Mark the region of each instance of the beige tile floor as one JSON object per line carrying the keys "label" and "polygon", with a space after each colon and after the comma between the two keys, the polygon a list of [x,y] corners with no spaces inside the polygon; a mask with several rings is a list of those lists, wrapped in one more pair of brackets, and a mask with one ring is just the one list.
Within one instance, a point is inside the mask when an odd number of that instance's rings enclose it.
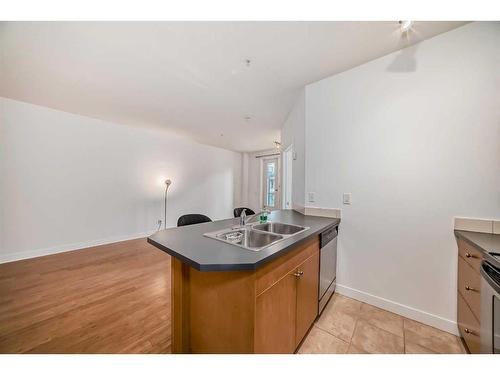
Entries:
{"label": "beige tile floor", "polygon": [[451,334],[359,301],[337,294],[333,296],[320,317],[316,322],[298,351],[300,354],[319,353],[341,354],[346,353],[413,354],[448,353],[453,354],[462,354],[466,352],[459,338]]}

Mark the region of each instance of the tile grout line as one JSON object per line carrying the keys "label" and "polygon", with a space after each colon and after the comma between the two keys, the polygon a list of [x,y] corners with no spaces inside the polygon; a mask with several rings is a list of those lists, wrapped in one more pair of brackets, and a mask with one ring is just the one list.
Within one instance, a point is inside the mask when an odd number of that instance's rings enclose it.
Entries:
{"label": "tile grout line", "polygon": [[[383,331],[387,333],[389,333],[395,336],[399,337],[401,336],[396,335],[396,334],[385,329],[377,326],[369,322],[368,320],[358,317],[356,321],[356,326],[358,320],[361,319],[367,323],[367,324]],[[403,339],[404,337],[404,320],[406,318],[401,315],[394,313],[390,312],[390,311],[379,308],[376,306],[368,304],[369,303],[362,302],[362,303],[372,307],[374,307],[383,311],[397,316],[402,318],[403,322]]]}
{"label": "tile grout line", "polygon": [[[315,325],[317,328],[326,333],[347,344],[348,344],[348,351],[352,347],[353,343],[353,338],[360,320],[363,320],[366,324],[382,331],[393,336],[398,337],[403,339],[403,350],[402,354],[406,354],[406,346],[407,342],[406,335],[406,321],[411,321],[412,319],[407,318],[403,316],[389,311],[349,297],[342,295],[339,292],[339,295],[347,299],[350,299],[361,303],[360,308],[358,313],[352,314],[347,314],[351,316],[355,315],[355,321],[353,330],[348,341],[344,339],[339,337],[335,334],[324,328],[323,328],[316,324]],[[363,318],[361,313],[363,305],[370,306],[398,317],[402,319],[402,337],[392,332],[373,324],[364,318]],[[426,349],[435,352],[434,350],[424,345],[420,345]],[[462,348],[461,341],[459,343],[460,348]],[[418,322],[416,322],[425,326],[425,324]],[[444,331],[444,333],[455,336]],[[443,330],[435,329],[439,331]]]}
{"label": "tile grout line", "polygon": [[[349,343],[350,347],[352,345],[352,341],[354,336],[354,334],[356,330],[359,319],[359,315],[357,318],[356,316],[356,320],[354,326],[353,332],[350,339],[350,345]],[[360,308],[361,310],[361,307]]]}
{"label": "tile grout line", "polygon": [[338,337],[332,333],[320,327],[315,324],[314,325],[315,327],[324,332],[330,335],[348,345],[350,345],[350,343]]}

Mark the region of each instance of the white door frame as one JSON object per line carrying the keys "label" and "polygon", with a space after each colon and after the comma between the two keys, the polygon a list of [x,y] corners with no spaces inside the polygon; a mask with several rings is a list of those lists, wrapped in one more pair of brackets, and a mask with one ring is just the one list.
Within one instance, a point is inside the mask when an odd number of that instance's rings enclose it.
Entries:
{"label": "white door frame", "polygon": [[282,209],[292,209],[292,191],[293,187],[292,183],[293,169],[292,165],[293,163],[293,144],[291,144],[283,151],[282,156],[283,161],[282,164],[283,168],[282,169]]}
{"label": "white door frame", "polygon": [[281,209],[281,159],[280,155],[275,155],[273,156],[267,156],[261,158],[261,163],[260,167],[261,171],[260,176],[261,174],[261,181],[260,188],[261,192],[260,197],[260,207],[264,208],[266,189],[264,185],[266,180],[264,165],[265,165],[266,161],[273,160],[277,160],[276,183],[276,193],[275,197],[276,200],[274,209]]}

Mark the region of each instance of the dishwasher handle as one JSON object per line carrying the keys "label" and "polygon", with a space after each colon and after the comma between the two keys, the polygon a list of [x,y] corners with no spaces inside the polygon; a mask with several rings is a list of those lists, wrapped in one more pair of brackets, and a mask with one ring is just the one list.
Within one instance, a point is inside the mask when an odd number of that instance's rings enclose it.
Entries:
{"label": "dishwasher handle", "polygon": [[320,248],[322,248],[338,236],[338,228],[339,227],[335,226],[327,229],[320,234]]}

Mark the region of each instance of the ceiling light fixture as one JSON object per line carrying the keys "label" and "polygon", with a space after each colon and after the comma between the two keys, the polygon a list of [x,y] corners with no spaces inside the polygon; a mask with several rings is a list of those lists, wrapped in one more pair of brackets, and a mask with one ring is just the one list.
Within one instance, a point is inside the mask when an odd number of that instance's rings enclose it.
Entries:
{"label": "ceiling light fixture", "polygon": [[249,115],[245,116],[244,117],[245,122],[246,121],[250,121],[251,120],[251,116],[247,116]]}
{"label": "ceiling light fixture", "polygon": [[400,27],[400,29],[402,33],[406,33],[410,31],[412,27],[413,23],[413,21],[405,20],[407,21],[399,21]]}

